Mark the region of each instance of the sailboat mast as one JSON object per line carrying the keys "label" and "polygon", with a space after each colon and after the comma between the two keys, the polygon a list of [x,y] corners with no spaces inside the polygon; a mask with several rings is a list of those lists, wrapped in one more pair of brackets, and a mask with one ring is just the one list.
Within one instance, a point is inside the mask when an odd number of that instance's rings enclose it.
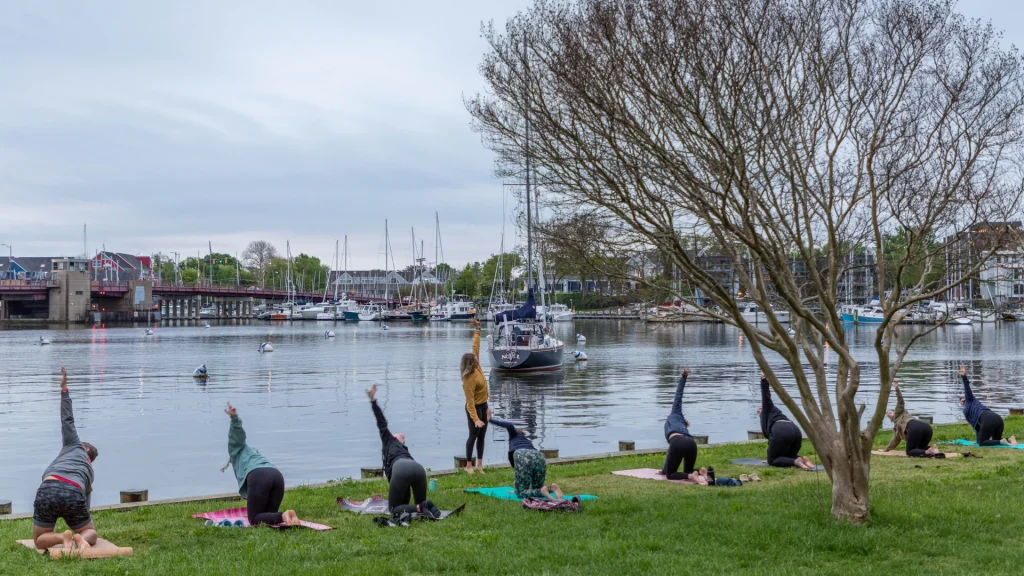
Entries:
{"label": "sailboat mast", "polygon": [[384,279],[385,283],[385,304],[387,307],[390,303],[390,283],[388,277],[388,267],[389,245],[388,222],[386,218],[385,223],[386,236],[385,239],[385,275]]}
{"label": "sailboat mast", "polygon": [[[531,165],[530,142],[530,121],[528,105],[525,106],[526,136],[525,144],[526,166],[526,177],[525,181],[526,189],[527,235],[527,260],[528,270],[527,291],[533,284],[532,238],[531,190]],[[526,62],[527,43],[524,35],[524,66]],[[527,83],[529,71],[527,69]]]}
{"label": "sailboat mast", "polygon": [[[335,260],[334,265],[336,271],[338,268],[338,260],[339,256],[338,251],[338,242],[336,238]],[[335,278],[334,285],[334,300],[337,301],[337,295],[339,278]],[[347,248],[347,235],[346,238],[346,250]]]}
{"label": "sailboat mast", "polygon": [[434,280],[435,293],[434,295],[435,305],[438,298],[438,270],[439,262],[438,257],[440,236],[439,227],[439,217],[437,212],[435,212],[435,257]]}

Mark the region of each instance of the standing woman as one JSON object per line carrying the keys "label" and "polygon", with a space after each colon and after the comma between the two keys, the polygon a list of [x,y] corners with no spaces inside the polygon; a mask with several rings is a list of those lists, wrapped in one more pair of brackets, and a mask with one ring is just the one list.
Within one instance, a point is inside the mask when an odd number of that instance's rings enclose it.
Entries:
{"label": "standing woman", "polygon": [[238,417],[236,408],[228,404],[225,412],[231,419],[228,441],[230,463],[236,476],[239,494],[247,500],[247,513],[249,524],[254,527],[260,524],[275,525],[283,523],[295,527],[301,523],[294,510],[287,510],[283,513],[278,512],[286,489],[282,473],[262,455],[246,443],[246,434]]}
{"label": "standing woman", "polygon": [[466,472],[472,474],[474,470],[473,463],[473,447],[476,446],[476,470],[484,474],[483,463],[484,444],[487,429],[488,387],[488,381],[483,372],[480,362],[480,322],[476,319],[471,319],[470,324],[475,327],[475,331],[471,353],[467,353],[462,356],[460,364],[460,370],[466,401],[465,407],[467,415],[469,434],[466,444]]}

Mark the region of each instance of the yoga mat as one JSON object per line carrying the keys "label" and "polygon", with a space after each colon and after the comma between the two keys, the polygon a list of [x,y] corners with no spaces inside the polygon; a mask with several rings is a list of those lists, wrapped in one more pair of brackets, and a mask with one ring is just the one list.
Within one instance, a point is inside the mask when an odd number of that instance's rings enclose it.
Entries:
{"label": "yoga mat", "polygon": [[[962,439],[956,439],[958,440],[939,442],[937,444],[956,445],[974,447],[981,447],[976,442]],[[984,446],[984,448],[1001,448],[1020,449],[1024,449],[1024,444],[1019,444],[1015,446],[1005,445],[1001,444],[997,446]]]}
{"label": "yoga mat", "polygon": [[[893,450],[886,452],[879,450],[873,450],[872,453],[873,455],[886,456],[897,456],[908,457],[905,450]],[[947,460],[948,459],[960,456],[960,453],[955,452],[951,453],[944,453]]]}
{"label": "yoga mat", "polygon": [[129,556],[133,554],[133,548],[129,547],[119,547],[108,541],[102,538],[98,538],[96,544],[83,551],[79,551],[76,549],[64,549],[62,544],[47,550],[41,550],[37,549],[32,539],[20,540],[16,540],[19,544],[43,554],[48,554],[52,559],[67,554],[80,556],[85,559],[90,559],[107,558],[117,556]]}
{"label": "yoga mat", "polygon": [[[769,467],[767,461],[756,458],[741,458],[731,460],[732,463],[743,465],[765,467]],[[791,467],[794,469],[804,471],[823,471],[824,467],[821,465],[817,465],[816,467],[810,470],[796,467]]]}
{"label": "yoga mat", "polygon": [[[503,500],[521,501],[522,499],[517,496],[513,487],[508,486],[504,487],[495,487],[473,488],[463,490],[468,493],[475,493],[490,497],[497,498]],[[576,496],[565,494],[562,499],[568,499],[577,498],[581,500],[597,500],[598,496],[581,494]]]}
{"label": "yoga mat", "polygon": [[[339,497],[336,501],[339,507],[343,510],[357,513],[365,515],[390,515],[388,505],[388,501],[378,494],[368,499],[361,501],[357,501]],[[452,515],[458,514],[466,508],[464,504],[451,511],[441,510],[441,518],[437,519],[431,518],[418,513],[413,513],[411,517],[432,520],[442,520]]]}
{"label": "yoga mat", "polygon": [[[193,518],[204,519],[213,521],[219,524],[222,520],[227,520],[236,525],[241,521],[240,527],[251,527],[247,518],[247,507],[237,508],[197,514],[192,515]],[[317,531],[323,531],[332,530],[333,528],[326,525],[304,521],[300,521],[300,526]],[[292,526],[283,523],[268,526],[272,528],[289,528]]]}
{"label": "yoga mat", "polygon": [[611,473],[615,475],[644,479],[667,481],[673,483],[688,485],[698,485],[697,482],[689,480],[670,480],[664,475],[660,475],[659,470],[648,468],[613,471]]}

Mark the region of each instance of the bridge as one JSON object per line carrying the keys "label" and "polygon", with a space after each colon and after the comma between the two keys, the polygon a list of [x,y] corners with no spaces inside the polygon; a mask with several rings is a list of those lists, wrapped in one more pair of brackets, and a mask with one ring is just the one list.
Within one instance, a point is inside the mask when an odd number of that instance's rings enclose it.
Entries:
{"label": "bridge", "polygon": [[[324,297],[322,292],[291,292],[284,290],[261,288],[254,286],[217,286],[206,283],[183,284],[169,283],[154,281],[152,289],[153,296],[177,298],[197,297],[222,298],[228,299],[247,298],[284,301],[293,298],[308,300],[320,300]],[[91,286],[92,297],[122,297],[127,294],[130,288],[128,282],[92,281]],[[359,296],[354,296],[349,299],[362,304],[369,303],[381,303],[385,300]]]}

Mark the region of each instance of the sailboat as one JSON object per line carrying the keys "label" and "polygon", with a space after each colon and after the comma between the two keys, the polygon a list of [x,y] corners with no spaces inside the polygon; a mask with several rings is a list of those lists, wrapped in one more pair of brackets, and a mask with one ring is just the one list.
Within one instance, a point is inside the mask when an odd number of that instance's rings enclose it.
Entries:
{"label": "sailboat", "polygon": [[[517,309],[494,314],[496,329],[490,338],[490,351],[492,359],[492,369],[503,372],[559,371],[563,366],[564,344],[553,335],[544,314],[537,315],[533,271],[531,189],[530,124],[528,114],[526,120],[526,168],[525,183],[526,191],[527,271],[527,301]],[[538,275],[542,280],[539,288],[542,310],[545,303],[543,261],[539,258]]]}

